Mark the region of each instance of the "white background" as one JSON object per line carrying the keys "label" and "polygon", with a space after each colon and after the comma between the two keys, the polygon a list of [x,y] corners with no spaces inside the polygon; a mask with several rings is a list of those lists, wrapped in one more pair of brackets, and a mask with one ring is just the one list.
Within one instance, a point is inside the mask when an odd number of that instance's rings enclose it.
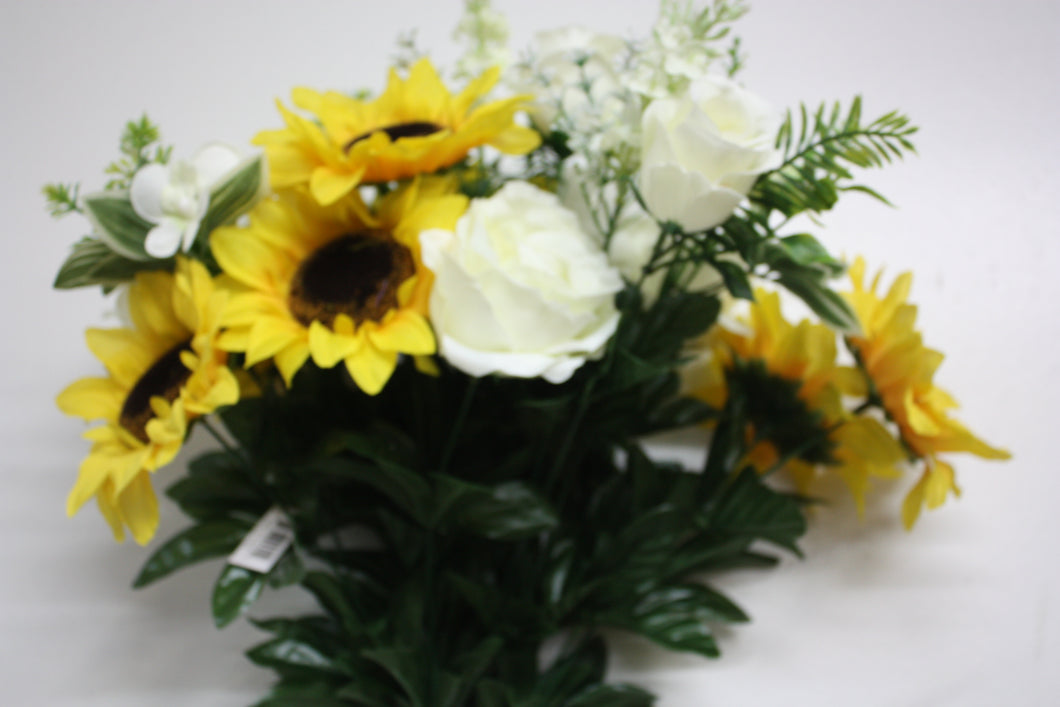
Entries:
{"label": "white background", "polygon": [[[900,208],[892,210],[855,194],[827,218],[821,238],[839,253],[867,255],[871,263],[916,272],[914,293],[927,343],[949,354],[937,380],[965,403],[960,416],[973,430],[1016,455],[1006,464],[954,456],[964,498],[924,517],[911,535],[901,530],[897,510],[904,486],[882,493],[861,522],[845,504],[820,511],[805,542],[807,560],[786,560],[778,571],[734,574],[720,582],[753,615],[753,623],[722,634],[722,661],[675,657],[623,640],[616,671],[659,692],[661,707],[772,705],[859,705],[881,707],[962,707],[1060,704],[1060,619],[1058,553],[1060,478],[1054,449],[1060,328],[1057,228],[1060,4],[1050,1],[922,0],[759,0],[738,28],[751,59],[742,80],[780,107],[864,95],[868,115],[900,107],[920,124],[919,157],[866,178]],[[323,89],[379,88],[398,33],[418,26],[421,43],[443,62],[454,57],[448,34],[459,16],[458,2],[6,2],[0,5],[0,148],[3,333],[0,352],[0,702],[17,706],[246,706],[263,694],[271,678],[239,655],[261,635],[242,624],[218,633],[209,621],[208,596],[217,565],[193,569],[141,592],[128,587],[147,551],[132,544],[117,547],[91,505],[72,521],[63,516],[64,499],[88,445],[78,437],[83,426],[54,409],[53,397],[68,382],[100,370],[83,345],[83,328],[108,321],[96,292],[54,293],[48,287],[70,244],[85,231],[75,216],[55,223],[46,216],[38,190],[43,182],[82,180],[88,190],[100,185],[123,122],[146,110],[184,157],[212,139],[244,145],[257,130],[281,125],[272,101],[299,83]],[[515,47],[546,27],[574,23],[618,33],[650,27],[655,5],[640,0],[497,2],[511,17]],[[309,605],[295,596],[278,596],[263,606],[278,611]],[[172,506],[165,506],[160,538],[183,526]],[[175,478],[185,457],[156,480],[160,488]]]}

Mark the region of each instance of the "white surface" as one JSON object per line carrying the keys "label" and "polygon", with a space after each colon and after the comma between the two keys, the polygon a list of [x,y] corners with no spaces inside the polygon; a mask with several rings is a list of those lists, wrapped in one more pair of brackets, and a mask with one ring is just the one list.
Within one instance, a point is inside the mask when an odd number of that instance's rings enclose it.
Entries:
{"label": "white surface", "polygon": [[[918,273],[914,289],[928,343],[949,354],[938,379],[965,403],[961,418],[976,432],[1016,453],[1008,465],[954,457],[965,495],[905,534],[897,518],[899,491],[875,503],[864,523],[845,508],[820,512],[805,543],[806,561],[786,561],[779,571],[735,574],[722,582],[755,620],[722,636],[722,661],[667,656],[630,643],[617,659],[618,674],[639,679],[662,696],[661,707],[772,705],[857,705],[869,707],[982,707],[1059,703],[1060,615],[1057,553],[1060,483],[1054,448],[1060,330],[1057,228],[1060,5],[1054,2],[758,0],[739,29],[751,59],[742,80],[780,106],[864,94],[869,115],[900,107],[924,128],[916,140],[922,156],[866,178],[901,208],[894,211],[852,194],[828,220],[824,238],[833,248]],[[239,655],[258,635],[243,624],[217,633],[208,619],[208,596],[216,565],[193,569],[142,592],[127,588],[147,551],[114,544],[93,507],[70,521],[63,516],[64,498],[87,446],[78,436],[83,426],[54,409],[53,396],[68,382],[98,370],[81,337],[85,326],[100,322],[106,307],[93,292],[55,293],[47,289],[67,249],[83,229],[74,218],[55,223],[45,215],[38,189],[47,180],[82,180],[90,189],[114,155],[120,125],[145,109],[186,156],[211,139],[243,145],[255,131],[280,124],[272,101],[297,84],[343,89],[380,84],[396,35],[413,25],[440,60],[453,57],[448,35],[457,18],[458,2],[7,2],[0,6],[0,67],[4,276],[0,282],[7,323],[0,352],[0,437],[5,485],[0,498],[0,695],[4,704],[53,707],[234,706],[250,704],[264,692],[270,678]],[[651,2],[497,2],[512,18],[517,46],[535,30],[571,22],[617,32],[649,26],[655,10]],[[183,524],[167,505],[160,537]],[[280,596],[265,607],[285,609],[300,599]]]}

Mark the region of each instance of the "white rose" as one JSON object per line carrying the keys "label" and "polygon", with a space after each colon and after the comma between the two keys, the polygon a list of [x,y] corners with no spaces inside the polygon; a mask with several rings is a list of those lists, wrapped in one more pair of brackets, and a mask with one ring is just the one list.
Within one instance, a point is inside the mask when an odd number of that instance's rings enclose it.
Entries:
{"label": "white rose", "polygon": [[617,327],[619,316],[613,301],[623,282],[596,243],[580,227],[576,215],[562,206],[556,196],[524,182],[510,182],[490,198],[474,200],[453,231],[433,229],[420,234],[423,262],[436,276],[428,306],[442,356],[453,366],[475,377],[496,373],[525,378],[542,377],[552,383],[564,382],[588,359],[599,355]]}
{"label": "white rose", "polygon": [[[633,196],[627,195],[617,216],[607,250],[608,259],[629,282],[636,283],[640,281],[645,266],[649,263],[660,234],[660,228],[655,219],[642,209]],[[593,210],[584,198],[597,189],[591,176],[574,156],[565,162],[558,191],[561,202],[576,214],[583,229],[590,233],[596,242],[603,246],[604,234],[600,233],[592,214]],[[722,281],[719,273],[708,264],[700,263],[686,287],[690,290],[706,290],[718,286]],[[657,298],[666,270],[658,270],[641,283],[641,290],[650,304]],[[600,207],[608,212],[614,212],[618,189],[615,182],[607,183],[599,192]]]}
{"label": "white rose", "polygon": [[778,114],[760,98],[723,77],[707,76],[694,81],[686,97],[658,99],[649,105],[642,118],[642,159],[639,184],[645,203],[656,218],[674,221],[690,232],[711,228],[725,221],[749,192],[759,175],[780,165],[782,155],[772,146],[780,123]]}

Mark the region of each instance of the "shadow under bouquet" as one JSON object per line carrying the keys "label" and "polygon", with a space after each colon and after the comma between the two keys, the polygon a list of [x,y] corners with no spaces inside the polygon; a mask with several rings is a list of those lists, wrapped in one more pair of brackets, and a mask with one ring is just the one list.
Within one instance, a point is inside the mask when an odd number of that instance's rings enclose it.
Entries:
{"label": "shadow under bouquet", "polygon": [[[151,476],[174,459],[196,426],[214,436],[217,448],[193,459],[165,494],[189,517],[186,529],[159,542],[134,583],[141,588],[193,563],[220,560],[211,606],[218,627],[244,616],[265,589],[297,585],[315,597],[320,609],[310,615],[251,619],[269,637],[247,656],[277,674],[275,688],[258,704],[384,707],[635,707],[655,702],[641,687],[607,682],[606,630],[630,631],[671,650],[718,656],[715,627],[749,620],[738,604],[709,585],[712,577],[731,568],[770,568],[778,551],[796,553],[820,477],[838,476],[861,505],[877,479],[913,477],[901,512],[906,526],[959,490],[946,452],[1006,458],[950,416],[955,401],[932,382],[942,355],[921,342],[907,274],[885,287],[860,259],[844,264],[805,229],[849,191],[882,199],[855,175],[912,152],[913,126],[898,112],[867,120],[858,101],[779,113],[736,81],[742,55],[729,30],[745,9],[738,1],[717,0],[705,8],[664,0],[650,36],[627,40],[569,28],[545,34],[516,62],[509,51],[504,20],[482,0],[469,0],[457,34],[468,50],[448,73],[407,46],[382,89],[354,95],[296,87],[273,128],[256,134],[252,156],[216,143],[177,160],[147,117],[128,123],[106,188],[83,196],[73,183],[44,188],[53,214],[80,213],[92,226],[59,270],[55,287],[119,290],[125,328],[87,330],[87,343],[107,373],[72,383],[57,399],[63,411],[98,423],[85,434],[92,445],[67,502],[70,515],[94,498],[117,540],[152,541],[160,514]],[[648,448],[653,435],[695,429],[703,463],[667,462]],[[794,323],[781,310],[795,304],[808,316]]]}

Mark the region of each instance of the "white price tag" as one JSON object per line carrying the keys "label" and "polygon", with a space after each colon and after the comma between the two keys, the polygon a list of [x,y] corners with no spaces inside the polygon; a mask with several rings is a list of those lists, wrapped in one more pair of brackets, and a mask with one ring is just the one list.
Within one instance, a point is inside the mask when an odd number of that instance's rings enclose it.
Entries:
{"label": "white price tag", "polygon": [[227,560],[229,564],[264,574],[270,572],[294,540],[294,531],[288,518],[281,509],[274,507],[263,515]]}

